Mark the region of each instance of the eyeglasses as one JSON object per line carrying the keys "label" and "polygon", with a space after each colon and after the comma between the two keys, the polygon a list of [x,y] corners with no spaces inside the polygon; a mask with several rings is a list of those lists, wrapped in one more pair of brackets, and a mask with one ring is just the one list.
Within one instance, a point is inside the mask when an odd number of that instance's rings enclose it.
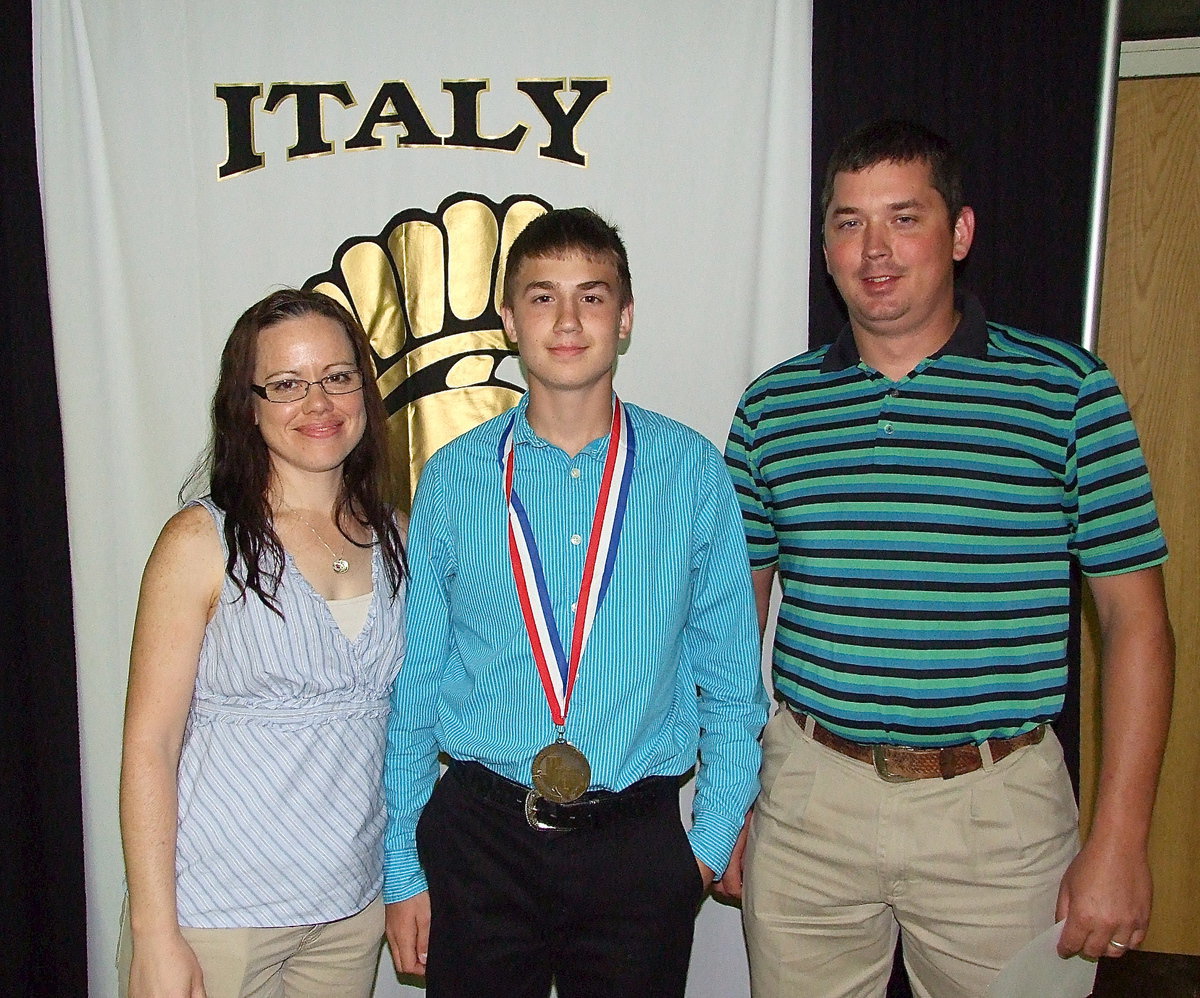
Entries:
{"label": "eyeglasses", "polygon": [[316,381],[309,381],[297,378],[289,378],[272,381],[262,385],[251,385],[252,390],[263,399],[275,403],[286,403],[298,401],[306,397],[311,387],[318,384],[328,396],[346,395],[363,389],[364,379],[361,370],[354,368],[336,372]]}

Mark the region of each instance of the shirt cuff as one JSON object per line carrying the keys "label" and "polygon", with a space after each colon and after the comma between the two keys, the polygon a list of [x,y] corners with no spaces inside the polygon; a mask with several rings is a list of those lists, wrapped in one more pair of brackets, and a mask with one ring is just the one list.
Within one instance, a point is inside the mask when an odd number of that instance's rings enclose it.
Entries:
{"label": "shirt cuff", "polygon": [[731,824],[724,816],[712,814],[696,816],[694,824],[688,835],[689,842],[696,857],[703,862],[713,871],[715,878],[719,879],[724,873],[744,823],[741,819]]}
{"label": "shirt cuff", "polygon": [[427,882],[416,853],[412,852],[403,852],[385,853],[384,864],[384,882],[382,894],[383,901],[388,904],[405,900],[427,890]]}

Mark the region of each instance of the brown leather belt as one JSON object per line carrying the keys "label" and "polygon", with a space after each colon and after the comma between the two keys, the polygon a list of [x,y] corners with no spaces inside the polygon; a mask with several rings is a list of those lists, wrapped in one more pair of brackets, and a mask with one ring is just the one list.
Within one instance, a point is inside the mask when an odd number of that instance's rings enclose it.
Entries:
{"label": "brown leather belt", "polygon": [[[975,771],[985,766],[979,745],[969,743],[939,748],[915,748],[883,743],[860,743],[844,738],[824,727],[813,718],[788,706],[788,710],[792,717],[817,743],[855,760],[873,765],[880,777],[887,782],[900,783],[937,777],[948,779]],[[992,763],[998,762],[1020,748],[1041,743],[1047,727],[1043,724],[1029,731],[1010,738],[991,738],[984,743],[990,751]]]}

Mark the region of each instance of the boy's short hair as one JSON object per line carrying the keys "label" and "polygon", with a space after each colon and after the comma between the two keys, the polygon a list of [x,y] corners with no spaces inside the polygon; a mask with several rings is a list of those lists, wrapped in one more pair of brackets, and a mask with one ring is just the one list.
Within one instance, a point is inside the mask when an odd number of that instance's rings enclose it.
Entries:
{"label": "boy's short hair", "polygon": [[577,252],[587,257],[608,259],[615,265],[618,277],[618,294],[622,307],[632,300],[632,287],[627,252],[616,228],[587,207],[552,210],[532,220],[515,238],[507,254],[502,299],[504,306],[511,308],[515,299],[516,290],[514,283],[522,263],[528,258],[554,258]]}

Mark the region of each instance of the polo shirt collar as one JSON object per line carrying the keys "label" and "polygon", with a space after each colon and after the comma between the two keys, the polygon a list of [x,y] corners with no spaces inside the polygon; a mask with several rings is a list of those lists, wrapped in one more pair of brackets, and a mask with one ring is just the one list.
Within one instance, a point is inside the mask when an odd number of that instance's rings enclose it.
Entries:
{"label": "polo shirt collar", "polygon": [[[955,307],[960,313],[960,321],[948,342],[931,357],[935,358],[946,355],[985,359],[987,355],[988,333],[985,315],[977,297],[971,292],[956,288],[954,297]],[[861,357],[848,321],[827,352],[821,366],[822,373],[830,373],[851,368],[860,363]]]}

